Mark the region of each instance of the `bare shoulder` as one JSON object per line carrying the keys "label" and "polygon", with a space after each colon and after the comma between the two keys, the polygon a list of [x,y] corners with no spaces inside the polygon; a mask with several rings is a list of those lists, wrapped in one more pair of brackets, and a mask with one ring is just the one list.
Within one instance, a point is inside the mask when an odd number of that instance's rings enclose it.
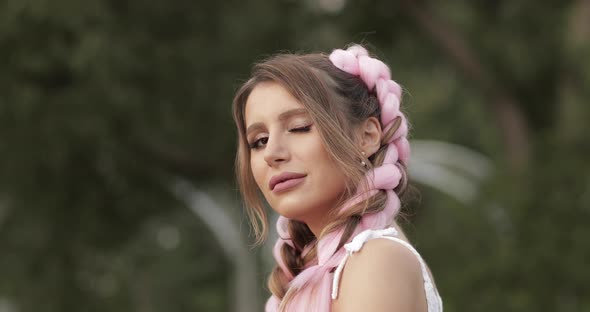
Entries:
{"label": "bare shoulder", "polygon": [[333,302],[333,310],[337,312],[360,311],[369,312],[392,311],[426,311],[427,307],[420,264],[418,258],[409,249],[398,242],[382,238],[367,241],[359,252],[354,253],[349,257],[341,276],[338,299]]}

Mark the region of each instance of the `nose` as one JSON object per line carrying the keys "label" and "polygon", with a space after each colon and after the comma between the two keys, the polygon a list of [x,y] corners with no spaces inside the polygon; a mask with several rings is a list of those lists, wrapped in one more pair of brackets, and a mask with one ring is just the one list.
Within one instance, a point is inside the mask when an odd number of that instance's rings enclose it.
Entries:
{"label": "nose", "polygon": [[269,138],[265,147],[264,152],[264,159],[269,166],[273,167],[285,162],[289,159],[289,154],[288,150],[283,141],[280,137],[274,136]]}

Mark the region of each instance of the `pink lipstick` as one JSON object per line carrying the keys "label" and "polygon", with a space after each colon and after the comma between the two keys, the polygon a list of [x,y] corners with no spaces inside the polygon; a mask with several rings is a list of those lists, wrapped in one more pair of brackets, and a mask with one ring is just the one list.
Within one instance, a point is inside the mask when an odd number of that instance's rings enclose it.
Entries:
{"label": "pink lipstick", "polygon": [[273,192],[277,193],[291,188],[303,182],[306,175],[304,174],[289,172],[285,172],[278,175],[272,177],[269,182],[269,187]]}

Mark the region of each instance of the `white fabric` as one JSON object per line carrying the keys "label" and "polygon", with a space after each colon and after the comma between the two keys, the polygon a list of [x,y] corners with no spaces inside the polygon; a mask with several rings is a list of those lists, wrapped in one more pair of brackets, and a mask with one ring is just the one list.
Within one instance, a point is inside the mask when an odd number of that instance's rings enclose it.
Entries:
{"label": "white fabric", "polygon": [[397,237],[399,233],[395,228],[391,227],[383,230],[365,230],[354,237],[350,243],[343,245],[347,253],[338,266],[334,273],[332,292],[332,299],[336,299],[338,294],[340,278],[342,271],[349,256],[361,249],[365,242],[371,239],[380,238],[385,238],[399,243],[410,250],[417,258],[420,264],[424,282],[424,286],[428,309],[428,312],[442,312],[443,310],[442,300],[437,290],[433,284],[424,261],[417,251],[407,242]]}

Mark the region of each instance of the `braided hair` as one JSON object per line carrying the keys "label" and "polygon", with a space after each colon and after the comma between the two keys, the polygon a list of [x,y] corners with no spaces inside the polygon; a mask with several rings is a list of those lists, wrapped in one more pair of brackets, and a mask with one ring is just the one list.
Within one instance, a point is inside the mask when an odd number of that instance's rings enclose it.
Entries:
{"label": "braided hair", "polygon": [[[244,198],[246,208],[259,242],[263,240],[268,231],[266,225],[267,219],[262,199],[254,181],[249,166],[249,151],[245,137],[244,108],[249,95],[255,86],[264,81],[272,81],[280,84],[286,89],[305,107],[316,124],[328,152],[341,167],[347,179],[345,195],[335,210],[331,212],[330,221],[317,238],[303,222],[280,217],[277,222],[278,239],[273,248],[273,254],[277,264],[269,279],[269,287],[272,293],[266,305],[266,311],[330,311],[332,284],[332,273],[345,255],[343,245],[355,235],[367,229],[384,229],[390,225],[400,210],[400,197],[407,185],[406,165],[410,154],[410,147],[407,139],[409,124],[400,109],[401,87],[392,80],[388,66],[381,61],[370,56],[365,48],[359,45],[354,45],[345,50],[335,49],[330,55],[320,54],[282,54],[274,56],[254,66],[252,76],[237,92],[233,103],[234,118],[238,127],[238,154],[236,160],[236,170],[239,186]],[[383,130],[380,149],[374,154],[369,156],[369,168],[360,165],[361,153],[352,138],[352,127],[371,117],[379,118]]]}

